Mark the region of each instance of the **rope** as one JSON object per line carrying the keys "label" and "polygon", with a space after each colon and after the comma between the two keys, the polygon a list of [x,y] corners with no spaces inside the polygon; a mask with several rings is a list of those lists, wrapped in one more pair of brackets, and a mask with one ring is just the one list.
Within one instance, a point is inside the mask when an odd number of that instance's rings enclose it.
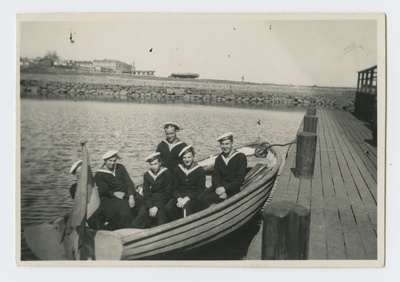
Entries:
{"label": "rope", "polygon": [[[265,157],[267,152],[269,148],[276,146],[280,146],[282,147],[294,144],[298,142],[296,140],[293,141],[288,143],[282,144],[270,144],[266,142],[261,143],[255,150],[255,153],[254,153],[256,157]],[[290,148],[289,146],[288,150],[288,152]]]}
{"label": "rope", "polygon": [[281,146],[282,147],[290,145],[297,143],[297,141],[293,141],[285,144],[273,144],[267,147],[267,149],[272,147],[275,146]]}

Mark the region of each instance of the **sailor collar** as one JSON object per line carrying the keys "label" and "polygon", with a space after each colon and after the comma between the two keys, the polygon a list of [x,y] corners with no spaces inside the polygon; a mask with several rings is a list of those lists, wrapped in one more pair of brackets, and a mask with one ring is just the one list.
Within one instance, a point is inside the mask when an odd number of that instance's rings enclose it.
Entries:
{"label": "sailor collar", "polygon": [[192,172],[201,166],[197,163],[196,163],[192,166],[193,167],[189,169],[183,168],[185,167],[181,164],[178,165],[179,167],[186,175],[187,176]]}
{"label": "sailor collar", "polygon": [[175,143],[171,144],[166,140],[164,139],[165,140],[161,140],[163,141],[167,144],[170,151],[172,151],[173,148],[178,145],[183,143],[183,141],[180,141],[180,140]]}
{"label": "sailor collar", "polygon": [[162,168],[157,174],[157,175],[154,174],[150,168],[148,171],[149,175],[153,178],[154,181],[159,177],[166,171],[167,171],[167,168]]}
{"label": "sailor collar", "polygon": [[223,153],[221,153],[221,156],[226,165],[228,165],[229,161],[236,155],[240,153],[241,152],[235,151],[228,157],[225,157]]}
{"label": "sailor collar", "polygon": [[118,164],[116,164],[113,171],[107,170],[109,169],[104,169],[104,164],[100,169],[99,168],[97,172],[101,172],[111,174],[115,177],[116,175],[116,169]]}

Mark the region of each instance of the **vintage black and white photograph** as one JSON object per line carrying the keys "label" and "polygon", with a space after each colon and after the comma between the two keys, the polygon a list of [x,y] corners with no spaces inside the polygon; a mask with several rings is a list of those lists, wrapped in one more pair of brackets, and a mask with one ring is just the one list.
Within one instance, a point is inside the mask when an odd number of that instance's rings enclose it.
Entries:
{"label": "vintage black and white photograph", "polygon": [[384,263],[385,131],[386,99],[385,16],[381,14],[251,14],[51,13],[45,14],[20,14],[17,18],[17,166],[20,170],[16,182],[17,229],[16,256],[19,265],[70,265],[74,260],[86,265],[155,266],[159,265],[224,266],[349,266],[382,267]]}

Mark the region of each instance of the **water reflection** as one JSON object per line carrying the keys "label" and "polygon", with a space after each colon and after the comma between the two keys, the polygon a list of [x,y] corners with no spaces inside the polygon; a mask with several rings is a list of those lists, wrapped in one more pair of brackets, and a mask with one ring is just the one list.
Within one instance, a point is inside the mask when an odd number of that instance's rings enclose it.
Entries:
{"label": "water reflection", "polygon": [[285,111],[299,111],[304,112],[309,105],[304,105],[281,103],[268,103],[249,101],[245,102],[240,100],[224,100],[226,101],[211,99],[205,99],[207,100],[192,98],[193,99],[188,99],[181,97],[177,98],[153,97],[134,97],[120,96],[116,97],[110,96],[90,96],[82,95],[78,96],[60,95],[43,95],[39,96],[29,96],[29,99],[52,100],[83,101],[99,101],[113,103],[127,103],[150,104],[183,105],[181,104],[211,106],[235,108],[250,109],[263,109]]}

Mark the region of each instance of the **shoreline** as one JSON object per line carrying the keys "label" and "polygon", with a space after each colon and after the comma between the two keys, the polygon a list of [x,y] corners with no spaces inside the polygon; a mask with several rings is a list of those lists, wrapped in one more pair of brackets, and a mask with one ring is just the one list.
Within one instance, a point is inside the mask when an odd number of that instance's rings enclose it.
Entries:
{"label": "shoreline", "polygon": [[109,74],[79,73],[36,73],[20,72],[20,97],[36,96],[73,97],[88,98],[105,97],[125,99],[148,98],[164,99],[201,100],[205,101],[214,100],[218,102],[233,101],[244,103],[303,105],[308,105],[313,101],[320,106],[330,106],[351,111],[354,110],[355,88],[306,86],[262,84],[190,79],[182,79]]}

